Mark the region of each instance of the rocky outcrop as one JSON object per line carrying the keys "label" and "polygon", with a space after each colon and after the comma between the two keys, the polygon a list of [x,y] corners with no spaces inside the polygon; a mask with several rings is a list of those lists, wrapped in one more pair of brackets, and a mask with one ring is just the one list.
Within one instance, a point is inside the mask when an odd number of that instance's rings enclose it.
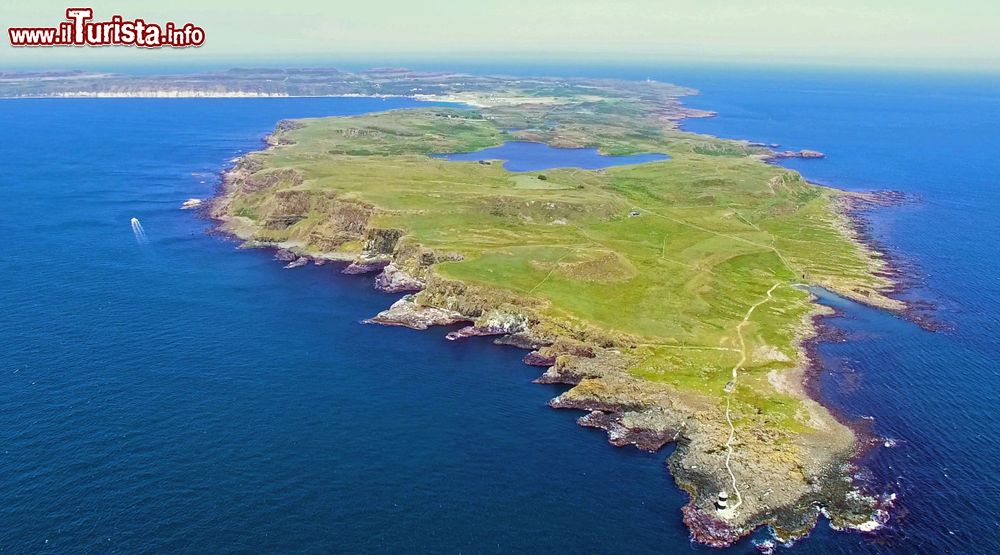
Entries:
{"label": "rocky outcrop", "polygon": [[[580,425],[602,429],[608,432],[608,442],[619,447],[633,445],[641,449],[654,452],[678,438],[680,430],[688,425],[692,407],[678,400],[671,389],[663,386],[651,388],[646,387],[624,370],[625,360],[615,361],[613,356],[598,355],[591,359],[586,359],[588,364],[602,359],[608,366],[594,367],[589,370],[577,370],[560,374],[548,383],[576,383],[575,387],[551,400],[549,404],[552,408],[581,410],[589,412],[577,420]],[[557,365],[568,366],[564,358],[562,363]]]}
{"label": "rocky outcrop", "polygon": [[692,538],[699,543],[718,548],[730,546],[741,538],[741,534],[735,530],[727,523],[710,512],[698,509],[691,505],[687,505],[682,509],[683,521],[691,532]]}
{"label": "rocky outcrop", "polygon": [[[512,346],[526,350],[534,351],[550,344],[551,341],[526,332],[520,332],[501,336],[494,340],[494,344]],[[544,364],[546,367],[553,363]]]}
{"label": "rocky outcrop", "polygon": [[246,176],[240,183],[240,190],[246,193],[251,193],[260,191],[280,185],[289,186],[295,186],[302,183],[303,177],[300,171],[289,168],[282,168],[271,170],[263,170]]}
{"label": "rocky outcrop", "polygon": [[531,319],[526,314],[516,311],[498,309],[494,309],[484,313],[476,320],[475,325],[479,329],[488,331],[488,334],[516,334],[525,332],[531,327]]}
{"label": "rocky outcrop", "polygon": [[503,332],[475,326],[466,326],[456,331],[450,332],[445,336],[447,340],[453,341],[470,337],[501,335],[504,333]]}
{"label": "rocky outcrop", "polygon": [[[421,304],[427,306],[435,306],[458,312],[473,320],[478,327],[503,329],[507,333],[515,334],[530,329],[535,332],[531,315],[539,305],[536,300],[524,297],[512,291],[481,286],[476,284],[444,279],[430,273],[426,288],[416,295]],[[537,338],[542,339],[542,334],[533,333]]]}
{"label": "rocky outcrop", "polygon": [[416,304],[414,295],[407,295],[397,301],[388,309],[365,321],[365,323],[372,323],[396,326],[402,326],[418,330],[424,330],[432,326],[449,325],[468,320],[457,312],[439,308],[422,306]]}
{"label": "rocky outcrop", "polygon": [[626,372],[634,361],[629,357],[624,357],[615,351],[604,349],[595,349],[577,344],[561,338],[552,345],[538,350],[537,357],[554,358],[555,362],[536,380],[537,383],[548,384],[564,384],[575,385],[585,378],[597,378],[608,375],[615,375]]}
{"label": "rocky outcrop", "polygon": [[651,452],[657,451],[676,438],[677,431],[669,429],[656,429],[644,428],[634,425],[630,426],[622,421],[625,417],[623,413],[612,413],[595,410],[576,420],[581,426],[599,428],[607,431],[609,443],[619,447],[634,444],[637,448]]}
{"label": "rocky outcrop", "polygon": [[527,333],[530,326],[530,318],[523,314],[501,310],[490,310],[476,319],[475,324],[447,334],[446,339],[455,340],[468,337],[502,335],[522,335]]}
{"label": "rocky outcrop", "polygon": [[538,350],[533,350],[522,359],[525,365],[549,367],[552,366],[556,363],[556,358],[552,356],[547,356],[540,354]]}
{"label": "rocky outcrop", "polygon": [[405,234],[404,230],[391,228],[387,229],[379,228],[371,228],[367,230],[364,251],[376,255],[392,255],[398,242]]}
{"label": "rocky outcrop", "polygon": [[310,259],[306,257],[299,257],[284,266],[285,269],[292,269],[300,267],[307,265]]}
{"label": "rocky outcrop", "polygon": [[424,282],[416,278],[404,270],[390,262],[375,279],[375,288],[388,293],[413,292],[422,290],[425,286]]}
{"label": "rocky outcrop", "polygon": [[794,151],[790,150],[773,152],[773,158],[783,159],[792,158],[796,158],[815,159],[824,158],[825,154],[821,152],[813,150],[803,149],[804,150]]}
{"label": "rocky outcrop", "polygon": [[294,144],[295,141],[288,136],[288,132],[300,129],[305,126],[300,122],[295,120],[286,120],[278,121],[274,131],[265,138],[265,141],[269,147],[284,145]]}
{"label": "rocky outcrop", "polygon": [[285,229],[306,218],[309,214],[312,196],[310,192],[296,189],[288,189],[275,192],[263,216],[264,226],[270,229]]}
{"label": "rocky outcrop", "polygon": [[378,257],[368,258],[358,258],[342,270],[343,274],[353,275],[369,273],[381,271],[389,265],[391,259],[387,257]]}

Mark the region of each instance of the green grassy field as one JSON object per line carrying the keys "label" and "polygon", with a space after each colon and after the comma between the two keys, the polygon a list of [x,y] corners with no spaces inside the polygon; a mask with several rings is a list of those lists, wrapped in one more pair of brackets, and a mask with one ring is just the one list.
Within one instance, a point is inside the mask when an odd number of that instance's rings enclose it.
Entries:
{"label": "green grassy field", "polygon": [[[258,242],[293,244],[310,253],[367,254],[371,230],[398,230],[393,256],[400,265],[424,274],[430,285],[417,299],[425,303],[449,302],[452,289],[435,285],[458,282],[474,288],[477,308],[526,312],[547,335],[591,344],[624,356],[633,382],[666,389],[700,407],[705,453],[717,455],[729,431],[721,415],[730,403],[744,449],[762,454],[781,477],[794,476],[801,496],[810,489],[801,452],[828,449],[827,458],[846,449],[843,438],[798,390],[775,386],[774,374],[793,370],[803,362],[800,343],[810,332],[808,317],[816,308],[802,285],[817,285],[892,309],[898,304],[881,294],[889,284],[876,273],[882,262],[854,238],[836,203],[845,193],[809,184],[796,173],[762,161],[767,152],[747,144],[677,131],[673,89],[634,90],[635,98],[607,97],[557,87],[543,91],[561,101],[518,105],[500,102],[480,109],[424,108],[359,116],[302,120],[278,129],[271,141],[278,146],[251,155],[237,168],[245,174],[227,192],[222,216],[240,216]],[[608,154],[655,152],[669,154],[670,160],[591,171],[570,168],[512,174],[498,163],[445,161],[429,155],[483,149],[510,140],[534,140],[565,147],[595,147]],[[618,382],[607,382],[626,394],[625,405],[657,404]],[[450,253],[427,268],[412,262],[415,252]],[[726,478],[722,467],[704,471],[719,483]],[[740,378],[728,393],[735,366]],[[597,382],[576,389],[598,392]],[[825,448],[823,437],[839,437]]]}
{"label": "green grassy field", "polygon": [[[544,301],[552,318],[578,320],[595,327],[629,336],[641,347],[643,362],[635,371],[645,378],[703,391],[720,390],[735,354],[717,349],[732,346],[733,330],[748,308],[775,282],[824,284],[833,288],[869,291],[885,284],[871,274],[873,259],[842,231],[840,218],[830,207],[838,192],[807,184],[795,173],[759,162],[741,145],[665,130],[654,145],[646,138],[635,150],[666,152],[671,160],[597,171],[566,169],[514,175],[497,164],[443,161],[427,154],[479,150],[511,138],[476,111],[417,109],[358,117],[303,120],[304,126],[287,132],[284,138],[295,143],[258,154],[269,171],[289,167],[302,174],[302,181],[288,186],[313,193],[328,192],[377,207],[374,226],[404,229],[410,241],[431,249],[462,253],[464,260],[439,264],[435,272],[444,277],[501,288]],[[805,292],[787,286],[778,291],[777,301],[755,315],[747,349],[772,348],[794,362],[796,328],[811,308]],[[261,231],[270,240],[305,238],[328,216],[315,205],[305,217],[287,229]],[[233,212],[258,218],[273,196],[274,188],[236,199]],[[761,364],[760,371],[782,363],[774,361]],[[677,346],[706,348],[679,352]]]}

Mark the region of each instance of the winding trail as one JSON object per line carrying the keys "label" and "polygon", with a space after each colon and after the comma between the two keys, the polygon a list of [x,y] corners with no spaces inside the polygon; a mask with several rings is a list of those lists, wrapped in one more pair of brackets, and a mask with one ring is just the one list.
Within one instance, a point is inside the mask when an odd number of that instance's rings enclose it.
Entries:
{"label": "winding trail", "polygon": [[757,308],[773,299],[773,293],[781,284],[780,282],[775,284],[767,291],[766,298],[751,306],[736,329],[739,345],[740,359],[732,369],[732,379],[726,387],[727,398],[725,417],[730,428],[730,433],[726,445],[727,452],[725,462],[726,469],[731,479],[732,487],[737,499],[735,504],[731,507],[727,508],[723,514],[728,518],[734,516],[736,511],[742,503],[742,496],[737,485],[737,481],[731,467],[730,463],[733,452],[732,444],[735,439],[735,428],[731,416],[731,400],[732,394],[735,390],[739,371],[746,362],[747,358],[745,341],[742,331],[743,327],[748,323],[751,316]]}

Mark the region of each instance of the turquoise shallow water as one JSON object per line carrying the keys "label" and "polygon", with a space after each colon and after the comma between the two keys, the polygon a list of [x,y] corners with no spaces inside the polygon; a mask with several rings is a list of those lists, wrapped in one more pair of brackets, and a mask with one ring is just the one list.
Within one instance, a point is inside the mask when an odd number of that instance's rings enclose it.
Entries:
{"label": "turquoise shallow water", "polygon": [[[0,214],[0,347],[0,545],[7,553],[148,552],[397,552],[418,547],[435,552],[713,552],[690,544],[678,510],[685,500],[662,467],[667,452],[651,455],[608,446],[601,432],[576,427],[574,413],[550,410],[545,404],[560,389],[529,383],[539,371],[520,364],[521,352],[480,341],[446,342],[444,329],[421,333],[359,324],[394,299],[371,289],[370,278],[340,276],[332,266],[284,270],[263,251],[240,251],[179,204],[188,197],[209,197],[227,160],[251,148],[282,118],[356,113],[412,105],[406,101],[328,99],[101,100],[0,101],[0,123],[6,131]],[[872,233],[911,264],[921,279],[910,295],[935,301],[950,331],[931,334],[897,318],[830,297],[846,340],[823,345],[822,398],[850,419],[870,418],[873,431],[896,442],[869,454],[861,478],[875,491],[900,496],[888,529],[876,538],[834,532],[824,525],[790,551],[804,553],[995,553],[1000,529],[990,501],[998,496],[995,393],[1000,385],[997,194],[1000,86],[985,80],[902,76],[625,70],[589,68],[594,75],[662,78],[702,88],[704,94],[689,103],[720,111],[721,117],[687,123],[694,130],[828,152],[827,160],[790,163],[813,179],[848,188],[893,188],[913,193],[913,202],[872,215]],[[138,244],[128,223],[140,219],[149,242]],[[729,551],[748,553],[745,541]]]}

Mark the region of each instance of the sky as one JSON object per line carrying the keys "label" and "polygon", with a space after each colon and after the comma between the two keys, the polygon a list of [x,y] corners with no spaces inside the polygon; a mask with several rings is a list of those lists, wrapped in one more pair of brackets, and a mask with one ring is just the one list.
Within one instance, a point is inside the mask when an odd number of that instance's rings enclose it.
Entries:
{"label": "sky", "polygon": [[[347,60],[399,63],[417,60],[495,60],[537,62],[607,63],[622,62],[641,64],[670,63],[801,64],[871,67],[938,68],[1000,71],[1000,0],[839,0],[835,1],[783,0],[372,0],[346,2],[339,0],[159,0],[38,0],[26,1],[2,0],[0,7],[0,69],[93,67],[121,65],[156,67],[175,65],[317,64]],[[93,6],[98,21],[115,14],[155,22],[193,23],[206,29],[206,42],[201,48],[155,51],[126,47],[11,48],[6,34],[10,26],[54,26],[63,19],[66,7]]]}

